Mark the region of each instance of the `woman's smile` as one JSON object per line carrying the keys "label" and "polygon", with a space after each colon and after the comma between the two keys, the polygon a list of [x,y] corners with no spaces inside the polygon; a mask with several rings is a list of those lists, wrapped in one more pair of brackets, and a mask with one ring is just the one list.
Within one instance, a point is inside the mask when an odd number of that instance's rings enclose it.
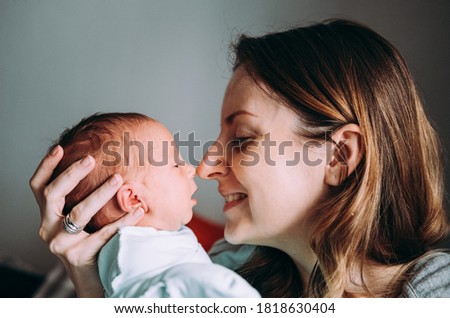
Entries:
{"label": "woman's smile", "polygon": [[232,193],[234,194],[224,195],[225,202],[223,210],[225,212],[230,209],[238,205],[246,200],[248,196],[246,194],[242,193]]}

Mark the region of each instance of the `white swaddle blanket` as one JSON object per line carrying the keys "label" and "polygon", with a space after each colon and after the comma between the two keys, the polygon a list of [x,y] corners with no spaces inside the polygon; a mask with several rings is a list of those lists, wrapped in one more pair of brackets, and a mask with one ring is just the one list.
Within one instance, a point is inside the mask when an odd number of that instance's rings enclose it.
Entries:
{"label": "white swaddle blanket", "polygon": [[258,292],[236,273],[220,265],[213,264],[207,254],[198,242],[193,232],[185,226],[176,231],[163,231],[148,227],[135,227],[131,226],[122,228],[101,250],[98,261],[100,277],[107,297],[260,297]]}

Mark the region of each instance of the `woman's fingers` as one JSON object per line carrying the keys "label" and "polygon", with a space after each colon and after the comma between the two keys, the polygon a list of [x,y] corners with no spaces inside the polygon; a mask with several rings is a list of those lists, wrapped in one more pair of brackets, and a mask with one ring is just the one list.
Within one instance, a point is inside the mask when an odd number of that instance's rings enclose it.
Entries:
{"label": "woman's fingers", "polygon": [[30,179],[29,184],[32,190],[39,205],[41,204],[43,197],[44,188],[46,187],[51,176],[54,170],[60,161],[63,155],[63,148],[58,145],[46,156],[42,160],[33,175]]}
{"label": "woman's fingers", "polygon": [[[67,252],[73,250],[75,246],[82,242],[86,241],[89,236],[89,234],[83,231],[77,234],[69,234],[65,231],[59,230],[58,234],[53,237],[48,242],[50,251],[55,255],[59,257],[63,256],[63,260],[67,258]],[[61,228],[62,230],[62,223]]]}
{"label": "woman's fingers", "polygon": [[[83,242],[83,246],[85,250],[83,252],[83,256],[88,258],[81,261],[82,262],[88,263],[90,262],[95,263],[97,254],[101,249],[114,235],[121,228],[125,226],[129,226],[136,225],[144,214],[143,208],[139,207],[134,212],[128,213],[124,216],[118,220],[112,223],[105,226],[98,231],[92,234]],[[77,255],[81,258],[81,255]]]}
{"label": "woman's fingers", "polygon": [[142,207],[138,207],[137,209],[130,213],[128,213],[121,218],[116,221],[105,226],[102,229],[91,235],[91,237],[97,236],[95,239],[98,245],[102,246],[121,228],[125,226],[131,226],[135,225],[140,221],[144,214]]}
{"label": "woman's fingers", "polygon": [[41,220],[40,235],[45,241],[51,240],[51,238],[57,231],[56,227],[60,225],[63,210],[65,202],[65,196],[73,190],[79,182],[82,179],[95,167],[95,160],[90,156],[85,157],[85,158],[74,163],[43,189],[43,196],[40,203]]}
{"label": "woman's fingers", "polygon": [[44,189],[44,194],[49,204],[53,200],[59,200],[64,197],[74,189],[81,180],[89,174],[95,166],[95,161],[92,156],[88,155],[82,159],[77,161],[70,166],[64,171],[52,182]]}
{"label": "woman's fingers", "polygon": [[92,265],[96,263],[97,255],[101,249],[121,227],[137,224],[144,214],[143,208],[139,207],[134,211],[125,215],[125,216],[114,222],[105,226],[97,232],[90,234],[83,232],[76,234],[69,234],[61,230],[49,243],[49,247],[52,253],[60,258],[72,266],[79,266]]}
{"label": "woman's fingers", "polygon": [[90,220],[116,193],[122,184],[123,180],[121,176],[117,174],[115,174],[108,179],[103,185],[98,188],[85,199],[75,206],[70,213],[70,218],[72,222],[81,227],[85,227]]}

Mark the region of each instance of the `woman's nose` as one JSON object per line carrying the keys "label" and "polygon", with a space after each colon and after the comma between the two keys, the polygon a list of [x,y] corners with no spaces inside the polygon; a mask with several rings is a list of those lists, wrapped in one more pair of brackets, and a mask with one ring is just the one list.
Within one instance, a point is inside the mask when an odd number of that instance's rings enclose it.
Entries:
{"label": "woman's nose", "polygon": [[225,176],[228,172],[229,167],[227,167],[222,147],[218,147],[217,142],[211,146],[208,150],[204,156],[202,161],[197,169],[197,174],[200,178],[205,179],[216,179],[220,177]]}

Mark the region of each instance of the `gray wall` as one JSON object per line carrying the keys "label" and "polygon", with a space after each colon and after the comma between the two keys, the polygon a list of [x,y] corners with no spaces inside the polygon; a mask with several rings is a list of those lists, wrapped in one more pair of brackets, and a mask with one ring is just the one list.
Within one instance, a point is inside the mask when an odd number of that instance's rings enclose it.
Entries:
{"label": "gray wall", "polygon": [[[393,42],[405,56],[410,65],[425,99],[430,116],[435,122],[448,149],[449,88],[450,78],[447,65],[450,55],[449,31],[450,1],[330,1],[198,1],[64,1],[58,0],[24,1],[0,0],[0,134],[1,152],[0,177],[0,258],[12,258],[29,266],[38,272],[46,272],[56,261],[38,237],[39,213],[28,185],[28,180],[49,144],[64,128],[72,125],[82,117],[97,111],[134,111],[147,113],[165,123],[173,133],[180,131],[182,139],[194,131],[197,138],[204,142],[216,137],[219,129],[219,112],[223,92],[230,74],[228,66],[228,45],[233,36],[243,31],[258,34],[291,25],[335,17],[344,17],[358,20],[369,25]],[[220,222],[224,221],[221,212],[222,201],[216,193],[216,184],[199,181],[198,212]],[[200,158],[200,150],[195,154]]]}

